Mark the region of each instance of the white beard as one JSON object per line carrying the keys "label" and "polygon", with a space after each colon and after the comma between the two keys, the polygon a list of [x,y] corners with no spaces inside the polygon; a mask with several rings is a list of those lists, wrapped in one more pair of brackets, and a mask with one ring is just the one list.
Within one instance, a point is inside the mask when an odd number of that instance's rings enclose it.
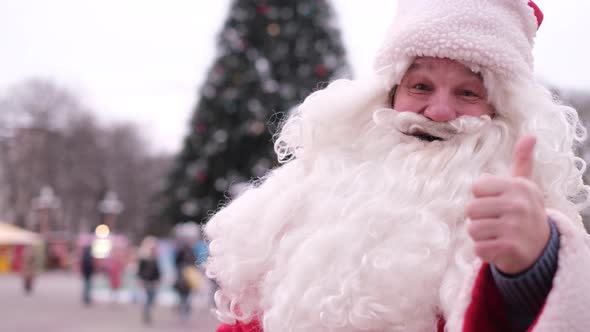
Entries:
{"label": "white beard", "polygon": [[[450,135],[442,142],[425,142],[401,133],[410,129],[413,123],[423,123],[421,116],[385,109],[375,112],[372,124],[348,144],[335,145],[307,158],[296,159],[276,171],[260,186],[247,192],[215,216],[206,228],[212,240],[208,274],[220,282],[222,289],[217,295],[218,313],[223,320],[259,318],[266,332],[291,331],[392,331],[435,332],[437,317],[447,315],[462,283],[463,272],[474,259],[467,249],[468,243],[464,228],[464,206],[470,198],[471,182],[483,173],[506,174],[511,145],[506,126],[496,121],[458,120],[454,124],[462,133]],[[426,123],[417,126],[431,133],[449,134]]]}

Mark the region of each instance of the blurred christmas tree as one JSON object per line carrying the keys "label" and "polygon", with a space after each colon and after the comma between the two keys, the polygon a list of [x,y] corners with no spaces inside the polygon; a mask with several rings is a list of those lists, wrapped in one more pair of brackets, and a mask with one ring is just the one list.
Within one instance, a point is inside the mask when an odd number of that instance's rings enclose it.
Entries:
{"label": "blurred christmas tree", "polygon": [[190,134],[186,137],[183,148],[176,160],[168,180],[168,185],[160,200],[163,204],[158,209],[160,228],[189,220],[201,223],[226,200],[252,179],[263,175],[274,166],[276,158],[272,146],[272,134],[276,132],[278,123],[290,109],[299,103],[321,83],[350,74],[333,11],[329,2],[325,0],[234,0],[231,6],[229,16],[219,37],[218,46],[218,55],[200,92],[200,99],[190,123]]}

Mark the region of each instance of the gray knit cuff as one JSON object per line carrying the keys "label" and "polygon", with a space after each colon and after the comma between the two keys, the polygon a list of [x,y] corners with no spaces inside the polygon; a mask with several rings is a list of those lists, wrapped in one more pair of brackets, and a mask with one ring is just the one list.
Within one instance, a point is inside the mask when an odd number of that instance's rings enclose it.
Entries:
{"label": "gray knit cuff", "polygon": [[491,267],[494,280],[508,308],[510,314],[535,318],[538,314],[544,303],[547,296],[551,290],[553,278],[557,269],[558,255],[560,243],[558,230],[553,221],[548,220],[551,232],[549,241],[542,255],[532,267],[522,273],[515,275],[508,275],[501,272],[493,266]]}

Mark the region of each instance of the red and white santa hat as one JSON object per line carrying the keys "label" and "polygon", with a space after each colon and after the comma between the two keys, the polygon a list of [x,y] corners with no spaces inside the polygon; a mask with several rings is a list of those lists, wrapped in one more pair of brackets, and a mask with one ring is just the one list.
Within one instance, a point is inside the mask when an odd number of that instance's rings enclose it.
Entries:
{"label": "red and white santa hat", "polygon": [[[386,35],[386,40],[377,54],[374,67],[377,72],[400,76],[400,64],[406,64],[417,56],[443,57],[482,67],[506,78],[533,79],[533,60],[532,51],[535,34],[543,19],[543,14],[533,2],[528,0],[398,0],[398,6],[395,14],[395,18]],[[393,84],[399,83],[400,77],[389,77],[394,80]]]}

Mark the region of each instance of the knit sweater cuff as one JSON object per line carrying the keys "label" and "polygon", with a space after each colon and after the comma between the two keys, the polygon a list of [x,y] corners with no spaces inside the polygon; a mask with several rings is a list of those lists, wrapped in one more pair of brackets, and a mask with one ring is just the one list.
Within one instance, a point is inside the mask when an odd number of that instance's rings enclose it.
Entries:
{"label": "knit sweater cuff", "polygon": [[533,266],[527,270],[517,275],[508,275],[501,272],[493,266],[491,267],[494,280],[504,300],[511,315],[526,316],[534,318],[537,316],[544,303],[547,296],[551,290],[553,278],[557,269],[558,255],[560,243],[558,230],[553,221],[549,220],[550,228],[550,238],[541,256]]}

